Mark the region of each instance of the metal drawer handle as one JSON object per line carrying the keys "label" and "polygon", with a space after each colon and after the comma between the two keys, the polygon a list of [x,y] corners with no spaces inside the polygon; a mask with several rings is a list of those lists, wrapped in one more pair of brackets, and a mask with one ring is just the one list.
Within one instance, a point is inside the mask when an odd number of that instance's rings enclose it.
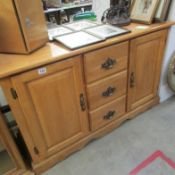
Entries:
{"label": "metal drawer handle", "polygon": [[133,71],[130,76],[130,88],[134,88],[135,86],[135,73]]}
{"label": "metal drawer handle", "polygon": [[115,64],[116,66],[117,62],[115,59],[109,58],[101,65],[101,66],[103,69],[108,70],[113,68],[114,66]]}
{"label": "metal drawer handle", "polygon": [[84,111],[86,110],[86,104],[85,100],[84,95],[82,92],[80,95],[80,102],[81,110]]}
{"label": "metal drawer handle", "polygon": [[116,113],[116,111],[110,111],[103,117],[105,121],[106,120],[112,120],[114,116]]}
{"label": "metal drawer handle", "polygon": [[104,92],[102,94],[103,97],[109,97],[113,95],[116,90],[116,88],[114,87],[108,87],[108,89]]}

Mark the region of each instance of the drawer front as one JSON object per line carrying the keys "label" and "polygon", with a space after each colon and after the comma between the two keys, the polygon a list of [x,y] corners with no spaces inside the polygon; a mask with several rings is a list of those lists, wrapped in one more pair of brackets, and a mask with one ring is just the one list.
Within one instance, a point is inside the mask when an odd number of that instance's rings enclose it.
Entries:
{"label": "drawer front", "polygon": [[90,119],[91,129],[92,131],[96,130],[105,125],[117,119],[123,115],[125,114],[126,110],[126,96],[124,96],[107,104],[91,112],[90,113]]}
{"label": "drawer front", "polygon": [[127,71],[122,71],[124,72],[119,73],[104,79],[96,82],[87,86],[87,90],[89,106],[90,110],[92,110],[105,104],[116,98],[126,94],[127,78]]}
{"label": "drawer front", "polygon": [[128,46],[129,46],[128,42],[123,42],[125,43],[118,44],[108,47],[91,52],[84,55],[84,63],[86,79],[86,82],[89,83],[99,79],[103,78],[107,76],[121,71],[126,69],[127,68],[128,56]]}

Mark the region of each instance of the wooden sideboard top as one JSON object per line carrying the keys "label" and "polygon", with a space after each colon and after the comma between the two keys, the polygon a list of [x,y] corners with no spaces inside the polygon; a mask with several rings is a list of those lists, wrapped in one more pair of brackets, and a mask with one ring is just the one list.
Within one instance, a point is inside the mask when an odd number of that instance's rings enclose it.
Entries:
{"label": "wooden sideboard top", "polygon": [[[0,54],[0,79],[25,71],[42,66],[46,64],[53,63],[57,61],[61,60],[81,54],[87,52],[100,48],[117,43],[128,40],[146,34],[156,31],[168,28],[173,25],[175,24],[175,22],[166,22],[162,23],[156,23],[148,26],[149,25],[145,25],[134,23],[133,23],[128,26],[124,28],[126,28],[132,31],[131,33],[115,37],[107,40],[103,42],[88,46],[75,50],[70,50],[58,43],[48,43],[43,47],[29,55],[9,54]],[[146,28],[138,29],[137,26],[146,26],[148,27]]]}

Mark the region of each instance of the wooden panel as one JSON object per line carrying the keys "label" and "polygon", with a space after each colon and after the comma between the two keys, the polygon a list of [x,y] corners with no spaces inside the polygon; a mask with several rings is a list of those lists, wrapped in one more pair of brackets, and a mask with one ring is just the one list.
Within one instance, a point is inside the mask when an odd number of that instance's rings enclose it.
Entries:
{"label": "wooden panel", "polygon": [[[112,100],[125,94],[126,94],[127,78],[127,71],[126,71],[119,73],[109,77],[96,82],[87,86],[87,90],[89,105],[90,110],[94,109],[106,103],[111,101]],[[108,95],[104,96],[104,92],[105,94],[109,91],[112,91],[108,89],[112,89],[113,92],[109,93],[109,97]]]}
{"label": "wooden panel", "polygon": [[76,151],[81,149],[90,141],[101,137],[112,131],[122,124],[125,121],[134,117],[139,116],[137,115],[144,112],[144,111],[149,109],[154,106],[158,104],[158,98],[155,98],[134,110],[125,114],[125,115],[119,118],[95,131],[91,133],[86,137],[73,144],[68,147],[67,147],[51,157],[52,158],[47,159],[39,164],[37,164],[33,165],[34,169],[37,174],[39,174],[51,167],[63,160],[67,157],[72,153],[76,152]]}
{"label": "wooden panel", "polygon": [[22,29],[24,34],[26,45],[28,49],[29,52],[34,50],[42,46],[48,41],[48,37],[46,24],[44,14],[41,0],[32,0],[28,1],[24,0],[14,0],[17,10],[18,14],[21,24]]}
{"label": "wooden panel", "polygon": [[16,53],[17,51],[21,53],[26,53],[26,50],[23,37],[22,36],[22,35],[16,14],[15,9],[13,5],[13,1],[11,0],[0,0],[0,42],[0,52],[7,52]]}
{"label": "wooden panel", "polygon": [[8,128],[4,119],[4,117],[2,113],[0,111],[0,141],[2,141],[4,146],[5,146],[5,148],[9,154],[11,158],[11,160],[14,164],[17,167],[15,167],[4,174],[11,175],[18,174],[20,170],[21,174],[22,174],[26,171],[26,167],[25,166],[22,158],[12,137]]}
{"label": "wooden panel", "polygon": [[0,152],[4,150],[4,148],[2,144],[0,142]]}
{"label": "wooden panel", "polygon": [[117,119],[123,115],[125,114],[126,110],[126,96],[124,96],[111,102],[95,110],[90,112],[90,116],[91,130],[93,130],[93,131],[100,128],[105,125]]}
{"label": "wooden panel", "polygon": [[161,31],[140,37],[131,41],[130,66],[129,70],[130,74],[129,84],[128,101],[128,110],[132,110],[136,108],[142,104],[150,100],[156,96],[158,91],[160,74],[161,66],[164,50],[165,43],[167,34],[167,30],[162,30],[164,31]]}
{"label": "wooden panel", "polygon": [[[88,53],[84,55],[84,63],[86,80],[88,83],[99,79],[104,77],[115,73],[123,70],[127,68],[128,56],[128,42],[123,42],[125,43],[118,44],[101,49],[94,51]],[[103,65],[109,58],[116,61],[116,64],[111,67],[110,69],[106,69],[102,67],[102,63]]]}
{"label": "wooden panel", "polygon": [[35,155],[35,159],[34,157],[33,162],[35,162],[35,160],[38,160],[38,156],[34,154],[32,154],[33,152],[33,141],[31,136],[27,129],[28,128],[27,123],[23,114],[23,112],[20,105],[19,100],[16,99],[12,97],[11,90],[13,87],[12,82],[10,78],[7,78],[0,81],[0,86],[2,86],[3,90],[3,91],[12,111],[14,117],[23,136],[25,142],[28,143],[28,148],[33,158]]}
{"label": "wooden panel", "polygon": [[[42,160],[51,155],[57,152],[86,135],[88,132],[88,125],[86,109],[85,111],[81,111],[80,100],[80,93],[84,94],[82,75],[80,64],[80,57],[76,57],[68,60],[51,65],[25,73],[12,78],[12,81],[17,91],[19,99],[20,104],[23,111],[25,120],[27,124],[28,128],[26,128],[30,134],[33,141],[33,148],[31,148],[31,143],[26,143],[28,146],[34,161],[38,161]],[[39,150],[39,155],[36,151],[35,146]],[[36,154],[38,154],[38,158],[36,158]]]}

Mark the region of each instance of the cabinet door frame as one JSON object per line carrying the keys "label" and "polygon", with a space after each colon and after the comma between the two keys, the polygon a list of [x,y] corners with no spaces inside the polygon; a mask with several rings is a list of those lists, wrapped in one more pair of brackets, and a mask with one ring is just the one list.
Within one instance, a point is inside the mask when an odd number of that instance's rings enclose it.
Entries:
{"label": "cabinet door frame", "polygon": [[[158,96],[159,83],[160,79],[161,68],[164,52],[168,30],[166,29],[160,31],[145,35],[132,40],[131,39],[130,48],[129,69],[128,88],[128,94],[127,111],[131,111],[135,109],[141,105],[145,103]],[[160,41],[159,45],[158,56],[156,61],[155,70],[154,81],[154,85],[152,93],[137,101],[135,101],[134,96],[134,91],[136,91],[136,85],[137,83],[136,78],[137,76],[135,72],[136,58],[136,54],[135,56],[136,50],[138,45],[143,44],[149,41],[156,40],[156,39]],[[131,87],[131,81],[134,81],[133,87]]]}
{"label": "cabinet door frame", "polygon": [[9,175],[11,175],[15,173],[18,174],[18,173],[21,174],[25,172],[26,170],[26,168],[24,162],[16,145],[14,141],[6,124],[4,117],[4,116],[0,111],[0,140],[2,141],[3,145],[7,151],[11,159],[16,167],[11,170],[10,170],[4,174]]}
{"label": "cabinet door frame", "polygon": [[[36,147],[31,134],[30,129],[26,121],[26,116],[20,104],[20,100],[19,98],[15,99],[14,100],[9,92],[11,88],[15,88],[16,91],[16,88],[15,83],[21,82],[20,87],[22,84],[21,79],[22,81],[23,77],[25,82],[25,75],[29,79],[39,78],[41,76],[46,76],[45,72],[41,75],[37,75],[40,73],[38,72],[40,68],[38,68],[15,76],[10,79],[6,79],[0,83],[2,83],[2,85],[3,89],[11,108],[23,136],[28,149],[32,158],[33,163],[36,164],[47,158],[57,152],[53,152],[52,154],[46,156],[42,153],[44,149],[43,147],[43,150],[39,150],[41,154],[37,155],[35,152],[33,148]],[[81,66],[82,64],[81,60],[81,56],[77,56],[72,58],[71,58],[58,62],[48,65],[40,67],[42,68],[40,69],[45,68],[47,69],[47,75],[63,70],[67,67],[75,67],[76,71],[76,82],[78,82],[78,85],[77,85],[79,92],[84,94],[85,102],[86,102],[85,90],[84,86],[83,71]],[[81,111],[80,107],[79,110],[83,119],[81,120],[86,120],[86,127],[82,133],[83,137],[81,136],[82,138],[87,135],[88,135],[89,131],[89,124],[87,114],[87,107],[85,111]]]}

